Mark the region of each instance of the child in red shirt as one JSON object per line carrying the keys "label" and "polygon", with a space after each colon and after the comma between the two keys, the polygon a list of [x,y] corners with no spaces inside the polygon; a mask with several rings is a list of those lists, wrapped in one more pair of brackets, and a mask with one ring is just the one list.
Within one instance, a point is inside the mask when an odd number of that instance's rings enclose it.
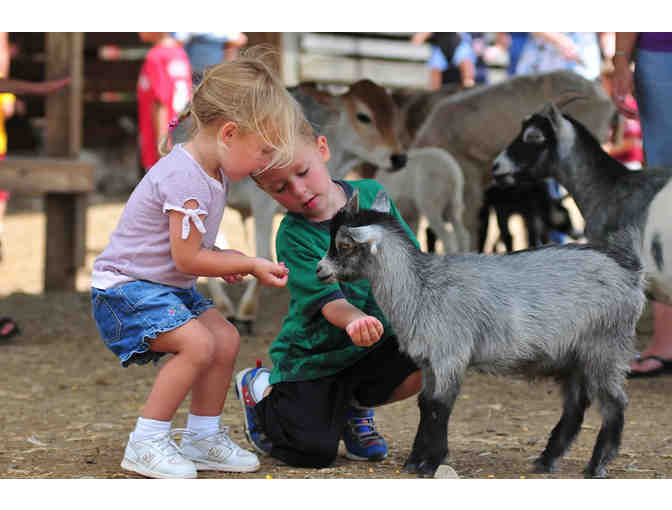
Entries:
{"label": "child in red shirt", "polygon": [[139,134],[142,167],[147,170],[159,160],[158,143],[167,131],[170,123],[187,104],[191,95],[191,69],[187,54],[177,40],[172,37],[170,33],[152,32],[139,32],[142,42],[149,42],[154,44],[147,54],[138,79],[137,90]]}

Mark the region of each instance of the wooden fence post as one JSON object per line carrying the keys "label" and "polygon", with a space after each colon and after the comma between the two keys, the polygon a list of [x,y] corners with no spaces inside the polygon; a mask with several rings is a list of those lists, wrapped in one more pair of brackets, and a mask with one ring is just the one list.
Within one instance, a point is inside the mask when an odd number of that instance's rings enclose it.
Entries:
{"label": "wooden fence post", "polygon": [[[46,79],[52,79],[68,76],[73,80],[70,86],[47,97],[46,104],[47,127],[46,132],[46,152],[49,157],[58,157],[77,158],[80,152],[82,136],[83,44],[83,33],[72,33],[50,32],[46,34]],[[75,290],[77,270],[84,262],[87,196],[85,193],[47,193],[45,197],[47,219],[46,236],[45,291],[54,290]]]}

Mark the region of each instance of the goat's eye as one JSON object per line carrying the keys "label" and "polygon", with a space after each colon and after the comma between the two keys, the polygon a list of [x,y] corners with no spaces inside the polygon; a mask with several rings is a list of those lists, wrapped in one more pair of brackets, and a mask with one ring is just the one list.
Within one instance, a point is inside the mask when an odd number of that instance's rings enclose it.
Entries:
{"label": "goat's eye", "polygon": [[534,126],[529,126],[524,132],[521,140],[525,143],[540,144],[546,140],[544,135],[540,129]]}
{"label": "goat's eye", "polygon": [[367,115],[363,113],[358,113],[356,116],[357,120],[358,120],[363,123],[367,124],[372,122],[371,118]]}
{"label": "goat's eye", "polygon": [[341,242],[343,243],[340,243],[338,248],[340,253],[346,255],[350,254],[354,251],[355,247],[355,245],[351,243],[345,242]]}

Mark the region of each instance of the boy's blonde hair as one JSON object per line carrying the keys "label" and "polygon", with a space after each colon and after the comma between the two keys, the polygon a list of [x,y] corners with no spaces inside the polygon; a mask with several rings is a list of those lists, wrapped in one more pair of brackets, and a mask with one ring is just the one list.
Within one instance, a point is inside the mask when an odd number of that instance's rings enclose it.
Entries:
{"label": "boy's blonde hair", "polygon": [[[273,52],[266,47],[257,46],[244,51],[235,61],[225,62],[206,68],[202,80],[194,89],[191,100],[185,109],[178,115],[178,124],[190,116],[190,123],[187,137],[191,138],[204,126],[214,122],[229,121],[235,122],[244,133],[257,133],[275,152],[269,164],[258,172],[262,172],[269,168],[289,165],[293,158],[297,137],[305,120],[300,106],[289,93],[276,73],[267,62]],[[170,151],[170,131],[161,141],[159,151],[162,156]]]}
{"label": "boy's blonde hair", "polygon": [[296,116],[294,120],[295,122],[292,130],[294,133],[294,139],[295,141],[293,150],[289,160],[287,162],[274,165],[270,165],[259,171],[252,173],[250,177],[258,184],[261,186],[261,181],[256,179],[267,170],[284,167],[290,165],[293,161],[297,151],[300,147],[300,141],[308,145],[317,141],[318,134],[315,128],[306,118],[303,114]]}

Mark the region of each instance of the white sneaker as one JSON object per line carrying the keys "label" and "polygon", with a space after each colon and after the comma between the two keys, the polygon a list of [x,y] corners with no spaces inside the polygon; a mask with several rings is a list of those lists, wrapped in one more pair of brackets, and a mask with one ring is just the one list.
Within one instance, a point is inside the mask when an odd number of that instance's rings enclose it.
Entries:
{"label": "white sneaker", "polygon": [[177,445],[173,440],[170,432],[166,433],[159,433],[142,440],[133,440],[131,433],[121,464],[121,468],[152,478],[197,478],[197,472],[194,463],[182,456]]}
{"label": "white sneaker", "polygon": [[228,427],[221,427],[218,433],[198,439],[192,439],[194,433],[188,430],[183,436],[180,444],[182,455],[193,462],[198,470],[208,470],[234,472],[251,472],[259,470],[260,464],[256,455],[239,447],[228,435]]}

